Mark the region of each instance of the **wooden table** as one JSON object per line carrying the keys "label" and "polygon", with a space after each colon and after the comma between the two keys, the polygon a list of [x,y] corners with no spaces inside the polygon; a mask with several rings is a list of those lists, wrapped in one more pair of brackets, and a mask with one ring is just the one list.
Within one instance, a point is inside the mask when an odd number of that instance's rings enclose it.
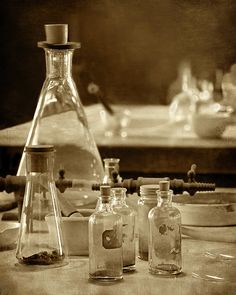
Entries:
{"label": "wooden table", "polygon": [[[210,270],[210,274],[214,274],[221,269],[218,264],[206,259],[204,252],[208,250],[220,248],[232,248],[231,244],[218,243],[214,242],[198,241],[187,238],[183,238],[183,274],[172,278],[162,278],[149,274],[148,269],[148,263],[137,259],[137,271],[129,274],[124,274],[124,278],[121,282],[105,284],[88,280],[88,257],[70,257],[68,265],[58,268],[39,270],[22,269],[17,263],[15,256],[15,250],[5,251],[0,252],[0,294],[9,295],[55,295],[63,294],[72,295],[101,295],[116,295],[120,294],[129,295],[134,294],[141,295],[146,294],[150,295],[163,294],[167,295],[204,294],[218,294],[231,295],[236,294],[236,282],[223,282],[219,280],[218,282],[207,281],[192,277],[192,272],[196,272],[200,269],[204,269],[207,265]],[[227,263],[224,269],[231,277],[236,275],[236,267],[227,267]]]}
{"label": "wooden table", "polygon": [[[0,251],[0,294],[9,295],[57,295],[61,294],[74,295],[117,295],[121,294],[128,295],[134,294],[141,295],[146,294],[150,295],[163,294],[167,295],[208,294],[215,295],[219,294],[226,295],[232,295],[236,294],[236,260],[232,263],[218,262],[205,256],[205,251],[211,251],[215,249],[223,249],[227,252],[233,249],[236,253],[236,245],[232,243],[214,242],[194,239],[184,236],[182,240],[183,273],[178,276],[170,278],[164,278],[152,275],[148,271],[148,262],[136,258],[136,271],[132,273],[128,273],[124,274],[123,280],[119,282],[109,283],[102,283],[89,280],[88,270],[89,258],[85,256],[77,256],[69,257],[68,264],[62,267],[56,268],[44,268],[36,270],[26,266],[23,268],[19,266],[15,254],[15,249],[11,250]],[[218,276],[218,281],[210,281],[194,277],[192,273],[199,273],[199,270],[208,271],[207,274],[214,276]],[[221,188],[219,191],[236,192],[236,188],[231,188],[225,189]],[[219,278],[229,278],[226,282]],[[134,199],[135,203],[133,206],[137,203],[137,199]],[[131,195],[128,200],[132,199]]]}

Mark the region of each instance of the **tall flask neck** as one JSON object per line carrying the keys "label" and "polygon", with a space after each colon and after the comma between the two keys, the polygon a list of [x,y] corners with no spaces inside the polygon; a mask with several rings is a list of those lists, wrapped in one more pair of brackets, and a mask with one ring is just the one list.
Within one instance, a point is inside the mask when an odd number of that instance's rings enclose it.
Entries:
{"label": "tall flask neck", "polygon": [[64,49],[66,50],[58,49],[51,49],[45,48],[46,66],[46,74],[47,78],[67,78],[72,76],[72,67],[73,49]]}

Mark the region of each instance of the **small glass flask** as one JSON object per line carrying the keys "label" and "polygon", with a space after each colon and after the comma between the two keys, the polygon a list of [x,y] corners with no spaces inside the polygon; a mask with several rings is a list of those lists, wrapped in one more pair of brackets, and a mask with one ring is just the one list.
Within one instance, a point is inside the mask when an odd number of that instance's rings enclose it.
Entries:
{"label": "small glass flask", "polygon": [[122,217],[113,211],[111,205],[111,186],[104,185],[100,187],[100,200],[98,208],[95,211],[89,218],[89,275],[91,279],[100,280],[110,281],[115,280],[121,280],[123,277],[123,273],[122,269],[123,265],[122,252]]}
{"label": "small glass flask", "polygon": [[157,275],[164,275],[168,276],[172,275],[176,275],[182,272],[181,238],[181,215],[178,209],[172,206],[172,190],[169,190],[169,181],[160,181],[159,186],[161,187],[157,193],[158,197],[158,202],[157,206],[150,211],[148,215],[149,221],[150,230],[149,235],[149,269],[150,273]]}
{"label": "small glass flask", "polygon": [[[103,184],[109,185],[112,187],[114,183],[120,183],[122,180],[119,174],[119,165],[120,159],[118,158],[105,158],[104,160],[103,158],[104,164],[104,173]],[[96,208],[98,208],[100,204],[100,198],[98,198],[96,206]]]}
{"label": "small glass flask", "polygon": [[123,241],[122,245],[123,255],[123,270],[124,272],[133,271],[135,270],[135,234],[135,226],[136,212],[126,204],[126,188],[113,188],[112,191],[113,198],[112,199],[112,205],[113,211],[122,216],[123,226]]}
{"label": "small glass flask", "polygon": [[138,257],[143,260],[148,260],[148,247],[149,231],[148,214],[151,209],[156,206],[157,202],[156,193],[157,189],[159,189],[159,185],[150,184],[150,185],[146,184],[148,185],[141,185],[140,188],[140,198],[138,201],[138,230],[139,242],[138,253]]}
{"label": "small glass flask", "polygon": [[118,158],[106,158],[102,160],[104,161],[104,170],[105,176],[104,174],[103,182],[104,184],[108,184],[110,185],[116,183],[121,182],[121,178],[119,174],[119,165],[120,159]]}
{"label": "small glass flask", "polygon": [[17,258],[20,263],[30,265],[62,265],[62,263],[65,259],[65,250],[61,226],[62,224],[59,206],[57,198],[57,192],[53,176],[54,147],[51,145],[37,145],[25,147],[26,159],[26,169],[27,173],[26,178],[26,185],[22,211],[20,229],[16,255]]}

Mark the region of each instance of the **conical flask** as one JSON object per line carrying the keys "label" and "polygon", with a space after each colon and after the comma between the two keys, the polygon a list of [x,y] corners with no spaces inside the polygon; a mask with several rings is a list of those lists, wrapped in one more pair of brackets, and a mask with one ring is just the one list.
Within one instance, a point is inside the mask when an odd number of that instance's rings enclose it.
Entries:
{"label": "conical flask", "polygon": [[[80,179],[88,181],[101,182],[103,178],[104,172],[102,162],[93,136],[90,130],[84,109],[79,97],[75,83],[72,77],[72,59],[74,50],[80,47],[80,44],[76,42],[67,42],[67,36],[68,32],[67,25],[64,24],[60,25],[45,25],[46,35],[46,41],[39,42],[38,46],[44,49],[46,57],[46,78],[42,88],[27,140],[25,145],[53,144],[57,152],[54,168],[54,176],[58,175],[58,171],[63,168],[66,172],[66,178]],[[24,174],[25,159],[23,154],[17,174],[20,175]]]}
{"label": "conical flask", "polygon": [[59,206],[57,199],[57,192],[53,176],[54,147],[51,145],[37,145],[33,146],[28,146],[25,148],[26,158],[26,183],[21,220],[19,236],[17,247],[16,257],[20,263],[30,265],[62,265],[65,260],[65,249],[61,227],[62,223]]}

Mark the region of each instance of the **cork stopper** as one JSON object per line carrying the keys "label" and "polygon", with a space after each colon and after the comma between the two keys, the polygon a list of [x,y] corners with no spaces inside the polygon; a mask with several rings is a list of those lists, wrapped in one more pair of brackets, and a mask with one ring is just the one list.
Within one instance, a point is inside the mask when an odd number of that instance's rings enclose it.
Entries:
{"label": "cork stopper", "polygon": [[41,173],[49,171],[52,167],[49,166],[48,156],[52,154],[55,150],[53,145],[34,145],[30,146],[25,146],[25,151],[27,155],[26,165],[31,172],[37,172]]}
{"label": "cork stopper", "polygon": [[66,44],[68,41],[68,24],[45,24],[46,42],[49,44]]}
{"label": "cork stopper", "polygon": [[111,194],[111,187],[108,185],[102,185],[101,187],[100,185],[100,190],[102,203],[109,203],[109,201]]}
{"label": "cork stopper", "polygon": [[101,196],[104,197],[110,197],[111,189],[112,188],[108,185],[101,185],[100,188]]}
{"label": "cork stopper", "polygon": [[55,49],[62,49],[60,50],[69,49],[75,49],[80,48],[80,43],[78,42],[68,42],[68,24],[46,24],[44,25],[46,36],[46,41],[42,41],[38,42],[38,47],[44,48]]}
{"label": "cork stopper", "polygon": [[140,188],[140,195],[143,197],[153,198],[156,199],[156,191],[159,190],[159,185],[157,184],[147,184],[145,185],[141,185]]}
{"label": "cork stopper", "polygon": [[168,192],[170,188],[170,182],[165,180],[161,181],[159,183],[159,189],[160,191],[164,191]]}

